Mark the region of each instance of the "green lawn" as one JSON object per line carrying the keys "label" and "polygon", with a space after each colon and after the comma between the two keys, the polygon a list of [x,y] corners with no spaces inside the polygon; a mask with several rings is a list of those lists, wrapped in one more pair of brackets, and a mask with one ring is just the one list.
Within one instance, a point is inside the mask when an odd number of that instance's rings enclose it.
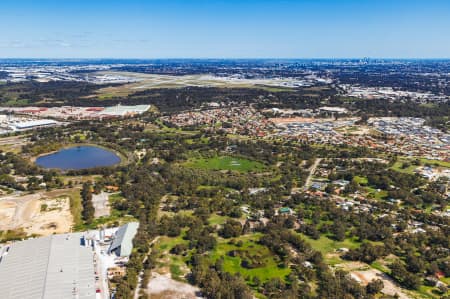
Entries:
{"label": "green lawn", "polygon": [[368,195],[375,199],[382,200],[380,199],[384,199],[388,196],[388,192],[386,190],[382,190],[378,191],[372,187],[366,187],[366,191],[368,192]]}
{"label": "green lawn", "polygon": [[373,263],[372,261],[371,267],[385,273],[390,274],[390,269],[381,264],[379,261],[374,261]]}
{"label": "green lawn", "polygon": [[337,250],[335,249],[344,248],[353,249],[359,247],[360,243],[356,241],[349,238],[346,239],[342,241],[336,241],[329,238],[325,236],[321,235],[319,239],[315,240],[307,236],[302,234],[302,236],[315,250],[319,251],[325,256],[326,254],[333,253]]}
{"label": "green lawn", "polygon": [[422,164],[429,164],[443,167],[448,168],[450,168],[450,162],[443,161],[439,160],[431,160],[423,158],[420,159],[420,160]]}
{"label": "green lawn", "polygon": [[67,193],[70,199],[70,207],[71,213],[73,217],[74,226],[77,226],[82,225],[83,222],[81,217],[82,209],[82,202],[80,192],[81,191],[77,188],[72,190],[72,191]]}
{"label": "green lawn", "polygon": [[218,214],[212,214],[208,221],[210,225],[220,225],[224,224],[229,217],[217,215]]}
{"label": "green lawn", "polygon": [[368,179],[366,177],[356,176],[353,179],[354,181],[360,185],[367,185],[368,183]]}
{"label": "green lawn", "polygon": [[158,241],[155,248],[160,251],[166,251],[166,250],[170,251],[175,245],[180,244],[188,244],[188,241],[183,239],[183,234],[181,234],[181,235],[177,237],[173,237],[161,236]]}
{"label": "green lawn", "polygon": [[342,241],[336,241],[329,238],[323,235],[321,235],[319,239],[315,240],[307,236],[302,234],[302,237],[310,244],[313,249],[318,251],[322,253],[326,262],[330,265],[334,265],[342,263],[343,261],[336,252],[337,249],[342,248],[354,249],[359,247],[360,243],[355,240],[348,238]]}
{"label": "green lawn", "polygon": [[[262,283],[273,278],[279,278],[283,280],[290,273],[290,269],[287,267],[280,267],[275,255],[266,247],[256,243],[259,238],[259,234],[252,234],[254,235],[243,236],[235,239],[236,241],[240,240],[244,243],[240,247],[235,244],[229,244],[229,240],[220,240],[215,249],[210,254],[211,259],[215,261],[223,256],[224,260],[223,267],[225,271],[231,273],[240,273],[245,278],[251,279],[247,283],[251,284],[253,277],[257,277]],[[242,260],[241,256],[251,257],[263,263],[262,266],[256,267],[251,269],[242,267]],[[229,254],[232,250],[241,252],[238,256],[230,256]]]}
{"label": "green lawn", "polygon": [[[395,162],[391,169],[404,173],[412,174],[414,171],[418,166],[411,163],[413,161],[410,159],[405,158],[401,158],[396,162]],[[443,161],[439,160],[431,160],[424,158],[419,158],[421,166],[422,165],[426,165],[437,166],[441,167],[450,168],[450,162]],[[402,168],[402,166],[404,162],[408,162],[412,165],[406,168]]]}
{"label": "green lawn", "polygon": [[404,162],[408,162],[408,160],[403,160],[403,159],[394,163],[394,165],[390,168],[394,170],[402,173],[413,174],[415,169],[419,166],[415,165],[412,164],[406,168],[404,168],[402,167]]}
{"label": "green lawn", "polygon": [[415,291],[411,291],[412,294],[420,296],[419,297],[419,298],[430,299],[441,298],[440,296],[435,293],[433,293],[433,290],[436,290],[436,288],[429,286],[421,285],[423,286],[420,286],[419,290]]}
{"label": "green lawn", "polygon": [[184,165],[188,167],[205,169],[216,170],[233,170],[243,172],[263,170],[265,166],[259,162],[246,159],[227,156],[218,156],[211,158],[193,158],[187,161]]}

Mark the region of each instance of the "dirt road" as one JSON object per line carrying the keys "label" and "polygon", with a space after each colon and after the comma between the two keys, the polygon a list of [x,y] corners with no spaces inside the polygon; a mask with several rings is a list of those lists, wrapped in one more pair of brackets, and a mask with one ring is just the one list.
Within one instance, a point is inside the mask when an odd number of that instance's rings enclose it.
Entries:
{"label": "dirt road", "polygon": [[318,166],[322,159],[323,158],[317,158],[313,164],[310,168],[309,170],[309,174],[307,178],[303,189],[306,191],[310,187],[312,178]]}

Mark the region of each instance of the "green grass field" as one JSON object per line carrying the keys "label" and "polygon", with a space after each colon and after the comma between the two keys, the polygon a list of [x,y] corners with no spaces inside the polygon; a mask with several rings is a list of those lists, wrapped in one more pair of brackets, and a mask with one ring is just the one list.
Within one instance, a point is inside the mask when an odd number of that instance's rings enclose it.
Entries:
{"label": "green grass field", "polygon": [[368,179],[366,177],[356,176],[353,179],[354,181],[360,185],[364,185],[363,186],[368,184]]}
{"label": "green grass field", "polygon": [[392,169],[399,172],[403,173],[412,174],[414,173],[414,171],[418,166],[412,164],[406,168],[404,168],[402,167],[404,162],[407,162],[407,160],[402,160],[395,162],[393,166],[390,168]]}
{"label": "green grass field", "polygon": [[82,202],[81,198],[80,191],[79,189],[73,189],[72,191],[67,193],[70,199],[70,208],[72,216],[73,216],[74,226],[77,226],[82,225],[83,222],[81,217],[82,209]]}
{"label": "green grass field", "polygon": [[156,247],[157,250],[162,251],[171,250],[175,245],[180,244],[188,244],[188,241],[183,239],[183,234],[179,235],[181,236],[176,237],[172,237],[162,236],[158,241]]}
{"label": "green grass field", "polygon": [[385,273],[390,274],[390,269],[383,265],[378,261],[374,261],[373,263],[372,261],[371,267]]}
{"label": "green grass field", "polygon": [[[235,244],[229,244],[229,240],[220,240],[215,249],[210,254],[211,259],[214,261],[222,257],[224,258],[223,266],[225,271],[231,273],[240,273],[245,278],[251,279],[247,283],[251,284],[253,277],[257,277],[262,283],[273,278],[279,278],[283,280],[291,271],[288,267],[279,267],[279,262],[277,261],[275,256],[268,248],[257,243],[259,236],[258,234],[253,234],[239,237],[234,240],[238,241],[242,241],[242,246],[238,246]],[[264,264],[262,265],[264,266],[252,268],[254,269],[245,268],[241,265],[242,261],[241,256],[230,256],[229,252],[235,250],[240,251],[242,256],[253,257]]]}
{"label": "green grass field", "polygon": [[319,239],[315,240],[305,235],[301,235],[315,250],[319,251],[324,255],[331,253],[334,253],[337,249],[342,248],[354,249],[360,246],[360,243],[354,240],[348,238],[342,241],[336,241],[329,238],[325,236],[321,235]]}
{"label": "green grass field", "polygon": [[335,254],[337,249],[342,248],[354,249],[359,247],[360,243],[352,239],[348,238],[342,241],[336,241],[329,238],[323,235],[321,235],[319,239],[315,240],[307,236],[302,234],[302,237],[310,244],[313,249],[318,251],[322,253],[326,262],[331,265],[341,264],[343,261],[339,256]]}
{"label": "green grass field", "polygon": [[[391,168],[392,169],[399,172],[410,174],[414,173],[414,170],[418,167],[420,166],[416,165],[413,165],[411,159],[404,158],[400,158]],[[431,160],[424,158],[419,158],[420,164],[423,165],[430,165],[435,167],[439,167],[450,168],[450,162],[443,161],[439,160]],[[402,167],[404,162],[409,162],[411,165],[406,168]]]}
{"label": "green grass field", "polygon": [[427,164],[431,164],[433,166],[438,166],[448,168],[450,168],[450,162],[443,161],[439,160],[431,160],[423,158],[420,159],[420,160],[422,164],[426,165]]}
{"label": "green grass field", "polygon": [[264,165],[259,162],[246,159],[227,156],[218,156],[211,158],[194,158],[187,161],[184,165],[188,167],[204,169],[217,170],[232,170],[241,172],[258,171],[264,169]]}
{"label": "green grass field", "polygon": [[384,199],[388,196],[388,192],[386,190],[382,190],[378,191],[374,188],[372,187],[365,187],[369,197],[379,200]]}
{"label": "green grass field", "polygon": [[229,217],[217,215],[218,214],[212,214],[208,221],[210,225],[220,225],[224,224]]}

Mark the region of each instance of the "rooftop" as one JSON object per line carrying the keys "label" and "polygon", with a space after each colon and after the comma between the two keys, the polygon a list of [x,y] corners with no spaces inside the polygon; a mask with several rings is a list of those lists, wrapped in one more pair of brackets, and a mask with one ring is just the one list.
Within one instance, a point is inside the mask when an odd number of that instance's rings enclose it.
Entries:
{"label": "rooftop", "polygon": [[123,116],[129,114],[140,114],[146,112],[149,108],[150,110],[150,105],[138,105],[132,106],[116,105],[118,106],[106,107],[101,113],[102,115],[106,115]]}
{"label": "rooftop", "polygon": [[120,227],[117,231],[114,239],[109,249],[109,253],[110,252],[116,251],[119,256],[130,256],[133,246],[132,241],[137,232],[139,226],[139,222],[130,222]]}
{"label": "rooftop", "polygon": [[56,235],[16,242],[9,246],[9,250],[3,249],[0,261],[0,283],[1,297],[5,299],[32,299],[36,298],[51,299],[69,298],[86,299],[92,299],[96,298],[93,258],[93,252],[91,248],[84,246],[83,233],[72,233],[68,234]]}

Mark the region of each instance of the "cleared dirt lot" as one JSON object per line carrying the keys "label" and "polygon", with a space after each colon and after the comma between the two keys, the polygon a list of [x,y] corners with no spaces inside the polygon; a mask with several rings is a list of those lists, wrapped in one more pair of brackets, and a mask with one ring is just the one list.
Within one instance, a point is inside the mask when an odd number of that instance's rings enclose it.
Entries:
{"label": "cleared dirt lot", "polygon": [[108,216],[110,215],[109,194],[110,195],[112,194],[108,193],[102,191],[100,194],[93,194],[92,196],[92,200],[95,211],[94,217],[99,218],[97,217]]}
{"label": "cleared dirt lot", "polygon": [[26,195],[16,195],[0,197],[0,230],[12,230],[23,229],[27,234],[49,235],[55,233],[62,233],[70,231],[73,221],[70,211],[70,202],[69,197],[65,196],[51,197],[51,194],[39,193]]}
{"label": "cleared dirt lot", "polygon": [[170,274],[166,274],[162,275],[157,273],[153,273],[148,285],[147,290],[148,298],[155,299],[198,299],[202,298],[199,289],[189,284],[180,282],[175,280],[171,279]]}
{"label": "cleared dirt lot", "polygon": [[405,294],[400,287],[396,285],[394,281],[388,276],[380,271],[375,269],[368,269],[370,270],[358,271],[351,272],[351,276],[357,280],[364,285],[367,285],[370,281],[378,279],[382,280],[384,284],[384,288],[382,290],[383,293],[389,295],[394,296],[396,293],[400,299],[408,299],[412,298]]}
{"label": "cleared dirt lot", "polygon": [[351,277],[363,285],[366,285],[373,280],[379,279],[383,281],[385,287],[382,289],[382,293],[393,296],[396,294],[398,295],[400,299],[412,299],[412,297],[408,296],[389,276],[380,271],[376,269],[370,268],[367,264],[359,262],[347,262],[336,266],[350,272]]}

